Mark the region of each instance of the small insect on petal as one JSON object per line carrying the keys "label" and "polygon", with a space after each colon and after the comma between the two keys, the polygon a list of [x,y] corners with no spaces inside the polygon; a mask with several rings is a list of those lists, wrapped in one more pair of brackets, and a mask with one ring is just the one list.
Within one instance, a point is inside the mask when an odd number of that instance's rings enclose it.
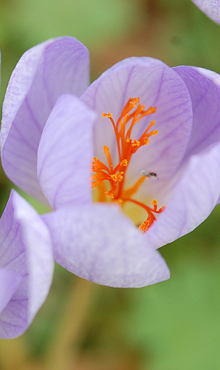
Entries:
{"label": "small insect on petal", "polygon": [[151,172],[149,172],[145,170],[141,170],[140,173],[142,176],[149,177],[157,177],[157,174],[154,172],[149,171]]}

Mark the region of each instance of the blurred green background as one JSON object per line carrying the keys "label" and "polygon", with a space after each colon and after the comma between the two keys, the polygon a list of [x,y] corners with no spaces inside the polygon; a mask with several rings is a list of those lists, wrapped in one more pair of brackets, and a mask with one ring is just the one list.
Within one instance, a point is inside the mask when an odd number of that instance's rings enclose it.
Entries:
{"label": "blurred green background", "polygon": [[[75,354],[75,362],[67,369],[87,370],[220,370],[220,242],[219,229],[220,209],[217,207],[209,218],[192,233],[161,249],[172,275],[170,280],[156,285],[140,289],[116,289],[97,286],[85,313],[72,349]],[[65,35],[75,36],[89,48],[91,57],[91,80],[97,78],[104,70],[120,60],[130,56],[149,56],[161,59],[171,66],[186,64],[200,66],[220,72],[220,26],[215,24],[196,8],[190,0],[34,0],[0,0],[0,41],[2,57],[2,78],[0,99],[2,103],[9,77],[19,58],[27,49],[49,38]],[[29,329],[22,337],[14,340],[0,340],[0,370],[43,369],[43,364],[50,350],[53,339],[62,336],[62,321],[70,294],[74,294],[74,284],[77,285],[77,278],[56,265],[53,285],[47,300]],[[1,213],[7,201],[11,186],[1,169],[0,176],[0,207]],[[72,308],[73,320],[78,308],[76,300]],[[83,299],[79,290],[78,301]],[[33,204],[41,211],[39,205]]]}

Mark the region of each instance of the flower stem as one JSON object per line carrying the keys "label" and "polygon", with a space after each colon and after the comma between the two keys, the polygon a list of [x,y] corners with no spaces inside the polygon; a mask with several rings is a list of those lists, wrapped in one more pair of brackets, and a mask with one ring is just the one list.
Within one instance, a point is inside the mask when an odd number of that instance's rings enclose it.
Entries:
{"label": "flower stem", "polygon": [[70,289],[70,296],[63,313],[61,322],[59,323],[58,330],[46,357],[46,370],[65,370],[70,368],[70,362],[73,369],[75,360],[76,361],[79,350],[78,344],[82,338],[88,321],[88,317],[90,313],[94,295],[97,285],[86,280],[77,277],[77,280],[74,279],[74,283],[72,289]]}

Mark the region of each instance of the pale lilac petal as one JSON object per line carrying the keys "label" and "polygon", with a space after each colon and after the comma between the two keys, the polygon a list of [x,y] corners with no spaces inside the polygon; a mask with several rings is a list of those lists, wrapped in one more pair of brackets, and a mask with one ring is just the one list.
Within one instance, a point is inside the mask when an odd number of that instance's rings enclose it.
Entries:
{"label": "pale lilac petal", "polygon": [[88,107],[77,98],[72,95],[62,95],[58,99],[56,104],[50,115],[42,134],[38,154],[38,170],[39,182],[44,194],[52,208],[55,209],[63,206],[74,205],[78,203],[92,202],[91,185],[90,179],[91,175],[91,162],[93,154],[93,126],[96,116]]}
{"label": "pale lilac petal", "polygon": [[71,93],[77,96],[81,95],[88,85],[89,77],[89,58],[88,51],[85,46],[75,39],[70,37],[63,37],[45,42],[27,51],[22,57],[18,63],[11,77],[6,94],[3,106],[3,112],[1,138],[2,160],[4,169],[8,177],[18,186],[25,191],[41,201],[45,200],[38,183],[37,176],[37,151],[42,130],[58,96],[65,93]]}
{"label": "pale lilac petal", "polygon": [[115,136],[111,124],[107,118],[102,118],[102,113],[109,111],[112,115],[114,120],[117,121],[124,106],[130,97],[140,97],[141,104],[145,104],[146,109],[151,106],[157,106],[157,112],[142,119],[136,126],[133,139],[137,139],[142,134],[152,120],[156,120],[156,128],[159,132],[158,135],[151,137],[149,145],[143,147],[133,156],[132,163],[129,167],[127,177],[137,180],[142,169],[158,172],[161,181],[169,181],[181,162],[191,134],[192,116],[192,109],[190,96],[184,82],[176,72],[163,63],[155,59],[149,58],[129,58],[115,65],[100,76],[86,91],[82,96],[82,100],[88,104],[88,106],[97,112],[98,116],[97,122],[95,126],[95,155],[101,160],[106,162],[105,156],[103,150],[103,145],[108,145],[113,156],[113,165],[118,164],[118,159]]}
{"label": "pale lilac petal", "polygon": [[198,6],[207,16],[217,23],[220,23],[220,1],[218,0],[192,0],[194,4]]}
{"label": "pale lilac petal", "polygon": [[220,87],[220,75],[218,73],[214,72],[214,71],[199,67],[191,67],[197,70],[198,72],[212,80],[216,85]]}
{"label": "pale lilac petal", "polygon": [[182,66],[174,68],[184,81],[190,93],[192,102],[193,112],[193,123],[191,136],[184,159],[185,161],[192,155],[198,153],[210,145],[220,140],[220,96],[219,75],[213,72],[207,70],[186,66]]}
{"label": "pale lilac petal", "polygon": [[39,309],[43,303],[49,291],[52,279],[53,269],[53,259],[50,236],[48,230],[35,210],[22,198],[13,190],[5,210],[0,221],[0,265],[1,269],[6,269],[22,276],[21,282],[3,311],[0,314],[0,338],[13,338],[23,333],[28,327]]}
{"label": "pale lilac petal", "polygon": [[62,266],[68,270],[81,277],[99,284],[117,287],[140,287],[162,281],[169,278],[169,271],[164,260],[158,252],[153,250],[146,242],[145,236],[132,222],[132,221],[123,215],[118,207],[113,205],[95,204],[93,205],[79,206],[73,209],[69,208],[59,210],[42,216],[50,230],[54,249],[55,260]]}
{"label": "pale lilac petal", "polygon": [[2,312],[7,305],[10,300],[17,289],[22,279],[21,275],[9,270],[0,268],[0,313]]}
{"label": "pale lilac petal", "polygon": [[151,200],[155,198],[159,201],[163,199],[169,189],[170,182],[179,166],[185,153],[191,133],[192,117],[192,110],[190,94],[184,82],[178,74],[173,70],[160,61],[150,58],[130,58],[115,65],[107,71],[87,89],[82,98],[89,106],[97,112],[98,118],[95,128],[95,155],[105,163],[106,161],[103,150],[103,147],[106,143],[110,148],[111,153],[115,153],[112,158],[115,166],[118,162],[118,158],[115,138],[113,129],[108,119],[101,117],[101,113],[110,111],[116,121],[123,107],[129,98],[139,96],[141,103],[144,103],[146,108],[152,106],[157,106],[157,114],[149,116],[141,121],[137,124],[136,139],[144,132],[150,122],[155,118],[156,122],[156,128],[160,133],[150,138],[150,144],[139,149],[132,158],[126,174],[126,189],[131,186],[139,179],[141,170],[152,171],[157,174],[157,178],[151,179],[147,179],[140,188],[137,195],[139,199],[147,198]]}
{"label": "pale lilac petal", "polygon": [[166,208],[147,233],[147,237],[150,243],[156,248],[164,245],[190,232],[207,218],[217,203],[220,193],[220,144],[216,143],[209,147],[199,154],[191,157],[187,165],[182,171],[181,177],[176,187],[168,204],[166,204]]}

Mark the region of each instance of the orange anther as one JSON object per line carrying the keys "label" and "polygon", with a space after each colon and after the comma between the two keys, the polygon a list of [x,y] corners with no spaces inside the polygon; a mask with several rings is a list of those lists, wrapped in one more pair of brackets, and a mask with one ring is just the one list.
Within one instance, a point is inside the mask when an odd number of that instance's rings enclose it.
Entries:
{"label": "orange anther", "polygon": [[120,162],[120,166],[127,167],[128,165],[128,161],[125,159],[124,159]]}
{"label": "orange anther", "polygon": [[132,146],[135,147],[139,147],[140,145],[140,141],[136,140],[135,139],[132,143]]}

